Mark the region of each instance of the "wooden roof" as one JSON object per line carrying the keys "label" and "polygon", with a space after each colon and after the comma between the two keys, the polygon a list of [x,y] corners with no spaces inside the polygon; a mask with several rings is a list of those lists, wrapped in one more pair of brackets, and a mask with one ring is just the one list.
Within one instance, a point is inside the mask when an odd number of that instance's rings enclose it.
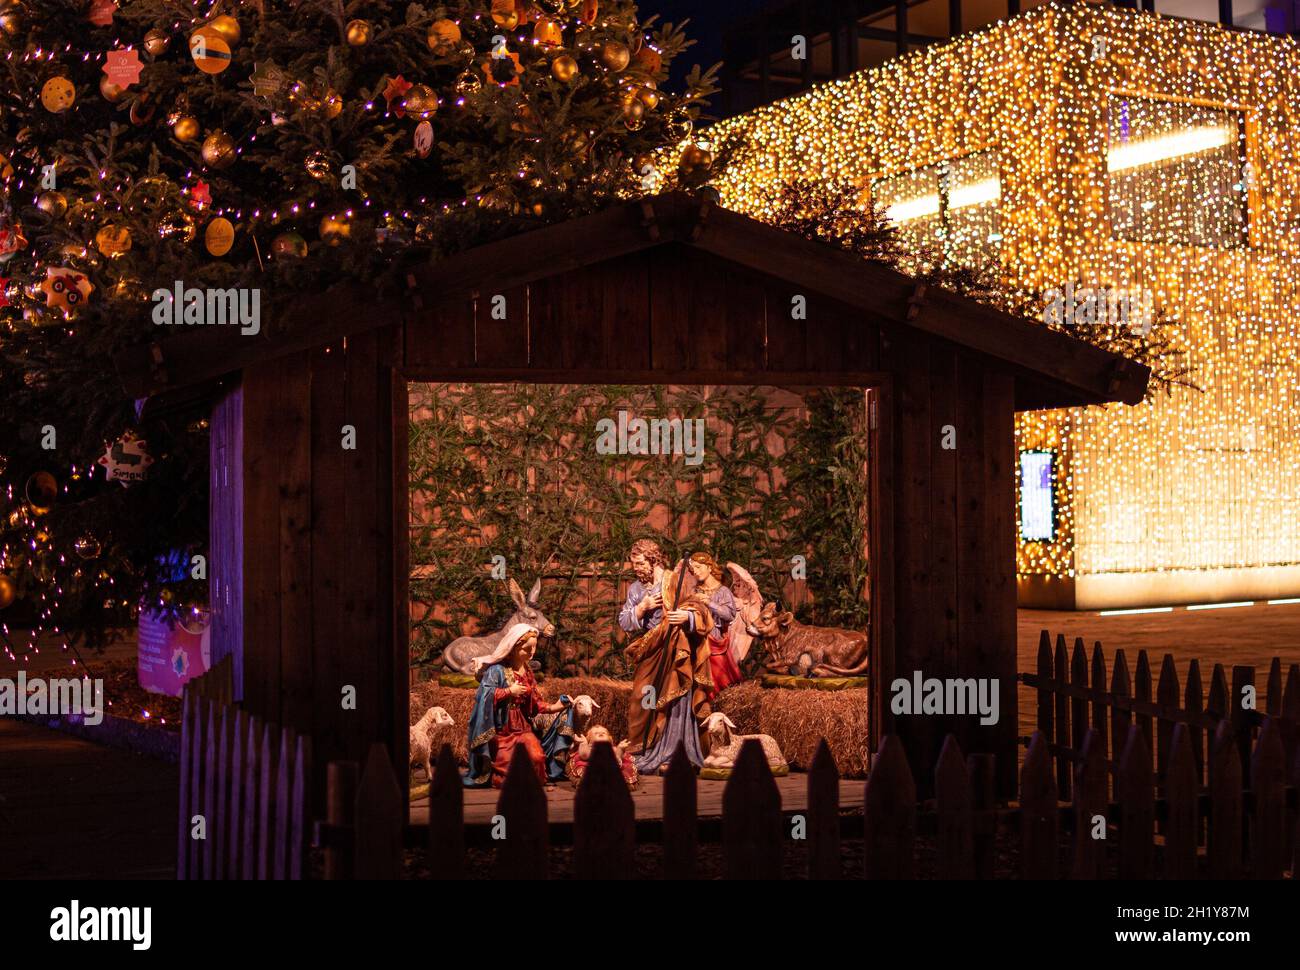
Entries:
{"label": "wooden roof", "polygon": [[1002,364],[1017,377],[1016,405],[1020,409],[1070,406],[1118,401],[1133,404],[1143,399],[1150,370],[1141,364],[939,288],[928,287],[909,276],[677,192],[618,205],[601,212],[485,245],[439,262],[413,268],[406,276],[407,293],[377,299],[374,287],[347,282],[301,300],[279,320],[263,322],[258,336],[242,336],[235,327],[204,327],[123,351],[115,360],[125,390],[133,398],[172,391],[235,372],[251,364],[418,317],[439,305],[488,288],[499,291],[670,243],[699,250],[861,310],[885,326],[909,328]]}

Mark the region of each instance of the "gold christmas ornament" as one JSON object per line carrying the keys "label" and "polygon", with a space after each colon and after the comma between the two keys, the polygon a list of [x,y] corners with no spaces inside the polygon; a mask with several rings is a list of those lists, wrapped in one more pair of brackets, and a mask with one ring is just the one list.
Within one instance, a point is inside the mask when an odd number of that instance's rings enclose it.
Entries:
{"label": "gold christmas ornament", "polygon": [[637,97],[647,110],[652,110],[658,105],[660,98],[659,92],[654,88],[650,86],[643,86],[637,92]]}
{"label": "gold christmas ornament", "polygon": [[42,88],[40,96],[42,104],[49,112],[58,114],[68,110],[76,101],[76,89],[70,80],[64,77],[55,77],[46,81]]}
{"label": "gold christmas ornament", "polygon": [[598,14],[599,6],[598,0],[576,0],[569,4],[570,9],[580,9],[579,17],[585,23],[589,25],[594,25]]}
{"label": "gold christmas ornament", "polygon": [[214,257],[221,257],[227,254],[233,246],[235,235],[235,229],[231,222],[223,217],[219,217],[212,220],[205,229],[204,238],[205,249]]}
{"label": "gold christmas ornament", "polygon": [[119,258],[131,249],[132,241],[130,230],[126,227],[109,225],[102,228],[95,235],[95,247],[103,255],[111,259]]}
{"label": "gold christmas ornament", "polygon": [[95,558],[100,554],[101,546],[98,540],[92,534],[83,534],[74,541],[74,551],[81,558],[86,560]]}
{"label": "gold christmas ornament", "polygon": [[458,94],[462,96],[469,96],[477,93],[481,90],[482,84],[481,80],[477,73],[472,70],[465,70],[456,80],[455,85],[455,89]]}
{"label": "gold christmas ornament", "polygon": [[107,75],[103,75],[100,79],[99,84],[99,89],[102,96],[111,103],[119,103],[127,94],[126,88],[120,86],[110,81]]}
{"label": "gold christmas ornament", "polygon": [[637,131],[644,127],[644,122],[645,106],[638,100],[633,100],[624,106],[623,114],[625,126],[632,131]]}
{"label": "gold christmas ornament", "polygon": [[221,15],[214,18],[207,26],[218,33],[232,49],[241,41],[241,28],[238,21],[234,17],[227,15]]}
{"label": "gold christmas ornament", "polygon": [[44,192],[38,197],[37,206],[42,211],[55,218],[60,218],[66,213],[68,205],[66,196],[56,191]]}
{"label": "gold christmas ornament", "polygon": [[232,62],[231,47],[221,32],[211,25],[206,25],[197,29],[190,35],[189,42],[191,56],[196,66],[206,74],[219,74],[226,70]]}
{"label": "gold christmas ornament", "polygon": [[326,153],[318,150],[309,154],[305,160],[305,167],[308,174],[319,181],[328,180],[332,175],[328,157]]}
{"label": "gold christmas ornament", "polygon": [[579,74],[579,65],[575,58],[569,55],[562,55],[552,61],[551,68],[553,76],[564,84],[569,82]]}
{"label": "gold christmas ornament", "polygon": [[212,133],[204,140],[201,151],[204,162],[210,167],[216,169],[225,169],[234,163],[237,157],[234,140],[222,131],[218,130]]}
{"label": "gold christmas ornament", "polygon": [[648,44],[643,44],[636,53],[633,60],[635,69],[649,75],[656,75],[662,70],[662,57],[659,52]]}
{"label": "gold christmas ornament", "polygon": [[439,56],[448,56],[453,53],[461,41],[462,33],[458,24],[450,19],[445,18],[435,21],[429,26],[427,34],[427,43],[431,50]]}
{"label": "gold christmas ornament", "polygon": [[177,140],[186,143],[197,141],[201,134],[201,126],[196,118],[186,115],[180,115],[173,123],[173,133]]}
{"label": "gold christmas ornament", "polygon": [[12,577],[7,574],[0,573],[0,609],[4,609],[13,604],[17,597],[17,587]]}
{"label": "gold christmas ornament", "polygon": [[355,19],[346,24],[346,38],[349,45],[355,47],[364,46],[371,41],[373,34],[373,28],[368,21],[361,19]]}
{"label": "gold christmas ornament", "polygon": [[195,219],[191,214],[183,210],[177,210],[161,216],[157,223],[157,231],[161,238],[177,238],[182,242],[187,244],[193,241],[197,234],[197,228]]}
{"label": "gold christmas ornament", "polygon": [[324,117],[328,120],[332,120],[338,117],[342,112],[344,105],[342,96],[337,92],[332,89],[328,89],[322,101],[322,105],[321,110]]}
{"label": "gold christmas ornament", "polygon": [[296,258],[305,258],[309,252],[306,240],[298,233],[290,231],[279,234],[272,240],[271,249],[273,257]]}
{"label": "gold christmas ornament", "polygon": [[712,163],[713,157],[711,152],[696,145],[691,145],[684,149],[679,160],[679,170],[687,174],[693,173],[700,169],[708,168]]}
{"label": "gold christmas ornament", "polygon": [[403,100],[403,106],[407,114],[419,120],[423,120],[432,117],[437,111],[439,104],[437,95],[432,88],[423,84],[416,84],[407,91]]}
{"label": "gold christmas ornament", "polygon": [[600,56],[601,62],[606,68],[617,73],[626,69],[631,59],[630,51],[626,45],[617,41],[608,41],[602,46]]}
{"label": "gold christmas ornament", "polygon": [[171,39],[167,32],[157,27],[148,31],[144,37],[143,46],[147,53],[156,57],[166,53],[169,48]]}
{"label": "gold christmas ornament", "polygon": [[319,225],[319,233],[322,240],[333,246],[339,245],[343,241],[350,238],[352,233],[352,221],[350,216],[346,214],[334,214],[323,217]]}
{"label": "gold christmas ornament", "polygon": [[563,42],[561,25],[556,21],[548,17],[542,17],[535,22],[533,30],[533,40],[542,47],[553,47],[560,46]]}
{"label": "gold christmas ornament", "polygon": [[516,8],[515,0],[492,0],[492,9],[491,16],[494,24],[507,30],[514,30],[520,24],[520,15]]}
{"label": "gold christmas ornament", "polygon": [[53,505],[58,495],[58,487],[56,479],[50,472],[42,470],[34,473],[27,480],[24,491],[25,498],[36,513],[46,513]]}
{"label": "gold christmas ornament", "polygon": [[16,0],[5,0],[0,3],[0,32],[11,37],[19,36],[23,29],[23,18],[24,10],[22,4]]}

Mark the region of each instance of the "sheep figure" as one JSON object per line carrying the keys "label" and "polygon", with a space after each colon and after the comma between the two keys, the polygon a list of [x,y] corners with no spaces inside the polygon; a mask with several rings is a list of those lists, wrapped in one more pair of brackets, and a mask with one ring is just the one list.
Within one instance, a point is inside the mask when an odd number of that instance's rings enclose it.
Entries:
{"label": "sheep figure", "polygon": [[773,773],[788,773],[788,763],[774,739],[768,735],[743,735],[734,733],[737,727],[725,713],[713,712],[703,721],[709,744],[709,752],[703,763],[704,768],[730,769],[734,768],[742,746],[748,740],[756,740],[760,742],[765,757]]}
{"label": "sheep figure", "polygon": [[435,728],[453,726],[455,722],[444,708],[436,706],[430,708],[409,730],[409,752],[410,764],[423,766],[427,781],[432,782],[433,774],[431,765],[433,744],[432,733]]}
{"label": "sheep figure", "polygon": [[[571,708],[573,712],[573,732],[575,736],[584,733],[593,716],[594,711],[600,709],[600,705],[589,695],[581,694],[573,698]],[[533,719],[533,726],[538,733],[544,736],[549,730],[553,722],[558,718],[566,716],[567,711],[552,713],[541,712]]]}

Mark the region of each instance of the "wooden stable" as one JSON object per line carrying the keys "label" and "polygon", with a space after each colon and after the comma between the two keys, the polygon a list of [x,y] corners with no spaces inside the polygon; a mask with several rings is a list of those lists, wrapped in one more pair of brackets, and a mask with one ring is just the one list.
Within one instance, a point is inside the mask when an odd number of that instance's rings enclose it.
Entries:
{"label": "wooden stable", "polygon": [[[386,742],[404,778],[408,699],[407,384],[411,381],[853,386],[872,392],[872,505],[871,509],[873,742],[889,732],[901,737],[917,778],[927,778],[945,734],[954,733],[965,751],[997,754],[1000,790],[1013,792],[1016,758],[1015,411],[1142,399],[1149,375],[1146,368],[1081,342],[685,195],[664,195],[511,238],[403,274],[406,291],[378,298],[374,289],[349,283],[301,300],[292,312],[248,338],[233,328],[209,328],[136,348],[117,358],[126,391],[134,397],[209,389],[212,396],[211,601],[214,608],[213,659],[233,656],[238,695],[249,713],[311,735],[318,759],[362,759],[372,741]],[[973,716],[892,716],[888,684],[915,671],[936,678],[997,678],[1002,718],[985,728]],[[344,426],[355,429],[356,450],[341,447]],[[355,690],[355,710],[342,705],[347,689]],[[940,445],[950,424],[957,448]],[[792,313],[798,296],[806,299],[806,315]]]}

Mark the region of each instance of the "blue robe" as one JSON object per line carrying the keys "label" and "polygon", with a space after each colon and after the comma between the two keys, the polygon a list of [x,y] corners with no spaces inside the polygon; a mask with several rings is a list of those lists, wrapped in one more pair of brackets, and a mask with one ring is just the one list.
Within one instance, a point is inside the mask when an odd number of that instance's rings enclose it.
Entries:
{"label": "blue robe", "polygon": [[[495,663],[484,671],[477,691],[468,726],[469,765],[463,780],[465,787],[482,787],[491,784],[493,758],[491,744],[498,730],[505,726],[509,706],[495,704],[495,690],[508,688],[505,666]],[[569,751],[573,744],[573,730],[574,712],[571,706],[559,713],[541,739],[541,745],[546,757],[546,777],[553,782],[563,779]]]}

